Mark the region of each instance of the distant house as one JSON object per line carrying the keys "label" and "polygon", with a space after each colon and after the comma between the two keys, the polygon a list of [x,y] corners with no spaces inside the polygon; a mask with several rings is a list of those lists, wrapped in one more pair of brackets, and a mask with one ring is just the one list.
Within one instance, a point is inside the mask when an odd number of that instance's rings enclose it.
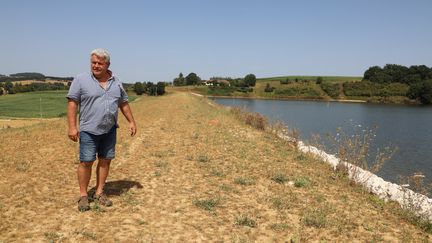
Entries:
{"label": "distant house", "polygon": [[209,86],[213,85],[213,81],[211,80],[204,80],[200,83],[203,85]]}
{"label": "distant house", "polygon": [[201,85],[212,86],[230,86],[230,82],[227,80],[220,79],[216,80],[206,80],[202,81]]}

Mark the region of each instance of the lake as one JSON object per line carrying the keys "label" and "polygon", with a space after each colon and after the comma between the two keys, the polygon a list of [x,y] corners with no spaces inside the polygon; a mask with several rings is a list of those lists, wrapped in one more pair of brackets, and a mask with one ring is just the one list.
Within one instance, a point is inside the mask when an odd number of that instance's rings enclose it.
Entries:
{"label": "lake", "polygon": [[396,148],[395,153],[384,165],[381,171],[376,174],[387,180],[396,183],[400,183],[400,176],[409,176],[416,172],[422,172],[426,177],[426,182],[432,182],[432,172],[431,168],[432,162],[432,106],[385,105],[381,104],[355,103],[279,100],[237,99],[215,98],[216,102],[222,105],[244,107],[251,111],[258,112],[264,115],[271,121],[281,121],[290,127],[297,128],[300,132],[301,139],[305,141],[311,141],[313,134],[319,134],[322,138],[329,134],[337,136],[338,127],[349,134],[353,135],[358,132],[364,132],[376,127],[374,140],[372,144],[373,151],[387,147]]}

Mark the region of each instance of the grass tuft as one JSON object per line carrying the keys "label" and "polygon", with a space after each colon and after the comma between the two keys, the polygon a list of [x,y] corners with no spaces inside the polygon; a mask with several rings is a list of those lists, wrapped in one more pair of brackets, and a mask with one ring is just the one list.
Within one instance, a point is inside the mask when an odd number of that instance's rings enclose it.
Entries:
{"label": "grass tuft", "polygon": [[326,212],[322,209],[313,209],[308,211],[307,211],[303,218],[302,219],[303,224],[310,227],[321,228],[322,228],[326,227],[327,223],[327,217]]}
{"label": "grass tuft", "polygon": [[194,202],[194,205],[200,208],[208,211],[212,211],[219,205],[220,201],[220,199],[218,198],[216,199],[213,198],[209,199],[204,199],[200,200],[196,199]]}
{"label": "grass tuft", "polygon": [[279,173],[271,177],[271,181],[272,180],[277,183],[279,184],[283,184],[289,180],[287,176],[285,174]]}
{"label": "grass tuft", "polygon": [[246,215],[239,215],[241,216],[237,216],[235,220],[235,224],[241,226],[245,226],[253,228],[257,227],[257,224],[255,220]]}
{"label": "grass tuft", "polygon": [[307,177],[298,177],[300,178],[296,178],[294,182],[294,186],[299,188],[302,187],[309,187],[311,184],[311,182],[309,178]]}
{"label": "grass tuft", "polygon": [[197,161],[201,163],[206,163],[210,161],[210,159],[207,154],[200,154],[199,156],[198,154]]}
{"label": "grass tuft", "polygon": [[277,223],[270,225],[270,229],[272,229],[274,231],[280,232],[288,230],[291,227],[288,224],[284,223]]}
{"label": "grass tuft", "polygon": [[243,177],[237,177],[236,179],[235,177],[234,183],[237,184],[246,186],[250,185],[254,185],[255,184],[255,180],[253,178]]}

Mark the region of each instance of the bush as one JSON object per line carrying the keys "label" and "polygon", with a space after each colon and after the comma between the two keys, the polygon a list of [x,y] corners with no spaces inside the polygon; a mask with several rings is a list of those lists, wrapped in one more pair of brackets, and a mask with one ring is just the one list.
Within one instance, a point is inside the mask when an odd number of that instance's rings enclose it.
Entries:
{"label": "bush", "polygon": [[284,79],[286,80],[280,80],[280,84],[287,84],[291,83],[289,79],[289,78]]}
{"label": "bush", "polygon": [[231,112],[239,119],[249,125],[259,130],[265,130],[265,129],[268,125],[268,121],[266,117],[258,113],[252,113],[242,108],[238,107],[231,108]]}
{"label": "bush", "polygon": [[265,88],[264,91],[267,92],[274,92],[272,91],[276,88],[272,87],[271,87],[269,83],[267,83]]}
{"label": "bush", "polygon": [[320,85],[320,86],[323,90],[325,92],[331,97],[335,99],[337,99],[340,95],[341,94],[341,90],[339,84],[335,83],[323,82]]}
{"label": "bush", "polygon": [[275,94],[279,95],[290,96],[299,96],[309,98],[321,98],[321,94],[315,89],[309,86],[295,86],[290,88],[279,90],[275,90]]}
{"label": "bush", "polygon": [[236,90],[236,91],[245,93],[252,92],[253,92],[253,88],[249,87],[238,87]]}
{"label": "bush", "polygon": [[222,96],[231,96],[232,92],[236,91],[235,90],[234,88],[228,86],[226,87],[212,86],[211,85],[207,91],[208,96],[209,95]]}

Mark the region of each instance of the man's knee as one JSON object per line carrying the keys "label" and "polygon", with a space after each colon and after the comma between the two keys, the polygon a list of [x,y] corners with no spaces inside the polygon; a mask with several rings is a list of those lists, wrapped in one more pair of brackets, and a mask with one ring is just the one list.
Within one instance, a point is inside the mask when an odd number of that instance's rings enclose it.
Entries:
{"label": "man's knee", "polygon": [[99,158],[98,165],[101,166],[109,166],[111,162],[111,159]]}
{"label": "man's knee", "polygon": [[93,162],[85,162],[81,161],[79,165],[81,167],[87,168],[91,168],[93,164]]}

